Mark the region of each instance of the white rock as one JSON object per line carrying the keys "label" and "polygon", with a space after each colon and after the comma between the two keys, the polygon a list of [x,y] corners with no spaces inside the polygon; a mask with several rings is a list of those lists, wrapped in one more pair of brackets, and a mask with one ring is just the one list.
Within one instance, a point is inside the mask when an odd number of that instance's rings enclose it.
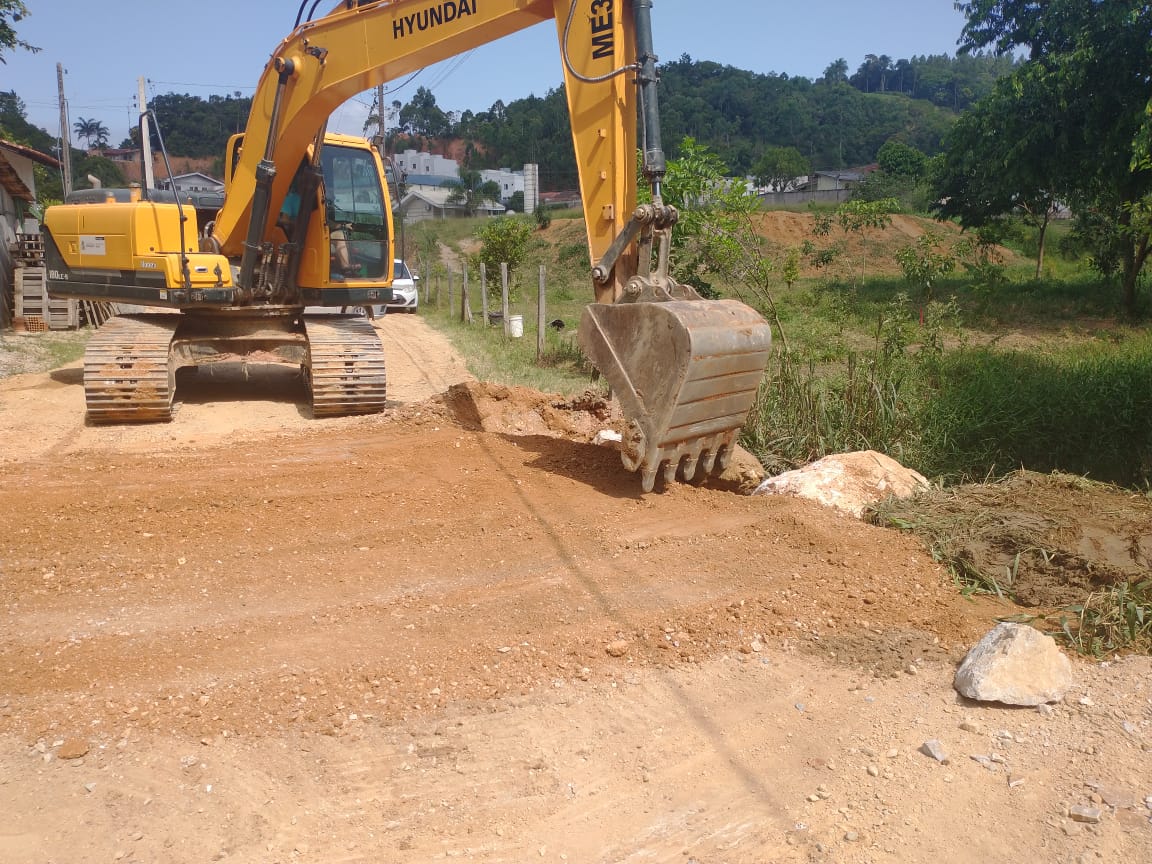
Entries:
{"label": "white rock", "polygon": [[1069,808],[1069,816],[1073,821],[1093,824],[1101,822],[1102,812],[1100,809],[1092,807],[1080,805],[1076,805]]}
{"label": "white rock", "polygon": [[1067,657],[1062,654],[1052,638],[1027,625],[1003,622],[997,625],[970,650],[955,675],[954,687],[961,695],[978,701],[1027,706],[1059,701],[1072,685],[1071,665]]}
{"label": "white rock", "polygon": [[600,446],[611,444],[617,444],[622,442],[622,434],[616,431],[607,429],[597,432],[593,439],[593,444]]}
{"label": "white rock", "polygon": [[929,485],[923,476],[881,453],[869,450],[851,453],[830,455],[799,469],[766,479],[754,490],[753,495],[785,494],[808,499],[858,518],[862,516],[867,506],[889,496],[908,497]]}
{"label": "white rock", "polygon": [[945,751],[941,742],[937,739],[931,739],[923,743],[919,749],[922,754],[926,755],[940,763],[944,764],[948,764],[950,760]]}

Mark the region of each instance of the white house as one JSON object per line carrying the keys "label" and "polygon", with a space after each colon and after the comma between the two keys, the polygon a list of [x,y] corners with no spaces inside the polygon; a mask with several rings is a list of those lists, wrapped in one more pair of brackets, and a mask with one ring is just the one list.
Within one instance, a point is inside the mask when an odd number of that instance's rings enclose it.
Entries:
{"label": "white house", "polygon": [[402,153],[395,155],[394,160],[399,170],[411,179],[416,175],[428,175],[458,177],[460,167],[457,161],[439,155],[417,151],[413,149],[407,149]]}
{"label": "white house", "polygon": [[174,189],[177,194],[182,196],[186,194],[197,193],[204,193],[221,194],[224,190],[224,183],[202,172],[193,172],[184,174],[175,175],[171,178],[160,179],[156,181],[157,188],[166,189]]}
{"label": "white house", "polygon": [[[400,202],[399,208],[401,216],[406,223],[414,223],[430,219],[439,219],[468,216],[467,209],[461,204],[448,202],[453,190],[444,188],[418,187],[409,191]],[[476,215],[498,216],[504,213],[506,208],[500,204],[486,199],[477,210]]]}
{"label": "white house", "polygon": [[38,224],[30,208],[36,202],[36,189],[33,168],[35,164],[59,171],[60,163],[53,157],[21,144],[0,139],[0,327],[9,327],[15,308],[13,290],[15,261],[11,251],[20,249],[17,235],[39,234]]}

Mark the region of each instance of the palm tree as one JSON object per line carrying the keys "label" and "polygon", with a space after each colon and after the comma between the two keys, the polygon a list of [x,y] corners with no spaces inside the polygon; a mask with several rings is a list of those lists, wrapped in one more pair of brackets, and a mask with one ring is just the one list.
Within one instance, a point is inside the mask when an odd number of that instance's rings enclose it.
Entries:
{"label": "palm tree", "polygon": [[110,131],[102,122],[96,121],[96,126],[93,132],[96,148],[101,149],[107,147]]}
{"label": "palm tree", "polygon": [[94,119],[89,119],[81,117],[72,126],[77,137],[85,139],[88,151],[92,149],[92,143],[94,138],[98,148],[107,146],[110,133],[108,129],[101,121]]}
{"label": "palm tree", "polygon": [[91,149],[91,138],[97,134],[97,127],[101,126],[100,121],[93,119],[91,120],[81,117],[72,125],[77,138],[82,138],[86,140],[87,149]]}

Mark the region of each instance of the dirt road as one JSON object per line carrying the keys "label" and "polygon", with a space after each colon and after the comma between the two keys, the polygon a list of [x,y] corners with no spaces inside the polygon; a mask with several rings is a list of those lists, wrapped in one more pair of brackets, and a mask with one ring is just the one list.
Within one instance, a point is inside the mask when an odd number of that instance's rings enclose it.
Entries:
{"label": "dirt road", "polygon": [[[961,598],[915,541],[790,499],[745,498],[720,489],[682,486],[645,496],[611,451],[540,432],[538,413],[519,435],[479,430],[458,399],[429,398],[468,374],[418,316],[388,316],[377,323],[389,344],[393,410],[377,417],[309,421],[298,380],[262,369],[234,370],[230,380],[181,380],[178,419],[164,427],[84,427],[79,374],[73,369],[0,381],[0,515],[0,862],[420,862],[453,859],[493,862],[835,862],[1146,861],[1152,833],[1143,799],[1152,793],[1152,666],[1146,657],[1077,666],[1078,688],[1050,714],[964,704],[949,687],[955,663],[1004,608]],[[1079,803],[1101,808],[1099,825],[1070,821],[1064,810]],[[917,752],[926,739],[940,739],[952,758],[942,765]],[[505,413],[539,402],[500,390]],[[996,755],[985,768],[969,755]]]}

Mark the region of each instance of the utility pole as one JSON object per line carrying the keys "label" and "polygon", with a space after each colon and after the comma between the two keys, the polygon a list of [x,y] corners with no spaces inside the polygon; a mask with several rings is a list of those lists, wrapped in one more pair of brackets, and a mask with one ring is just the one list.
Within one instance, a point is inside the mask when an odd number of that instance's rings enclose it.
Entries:
{"label": "utility pole", "polygon": [[63,69],[61,63],[57,63],[58,89],[58,96],[60,116],[61,138],[61,160],[63,175],[63,190],[66,195],[72,191],[72,177],[70,136],[71,132],[66,100],[64,94]]}
{"label": "utility pole", "polygon": [[377,85],[376,92],[377,117],[378,123],[377,138],[376,142],[378,151],[383,155],[385,142],[385,131],[384,84]]}
{"label": "utility pole", "polygon": [[153,171],[153,163],[150,146],[150,137],[149,120],[147,114],[145,83],[145,79],[142,75],[138,80],[138,104],[140,111],[140,129],[142,154],[144,189],[155,189],[155,183]]}

